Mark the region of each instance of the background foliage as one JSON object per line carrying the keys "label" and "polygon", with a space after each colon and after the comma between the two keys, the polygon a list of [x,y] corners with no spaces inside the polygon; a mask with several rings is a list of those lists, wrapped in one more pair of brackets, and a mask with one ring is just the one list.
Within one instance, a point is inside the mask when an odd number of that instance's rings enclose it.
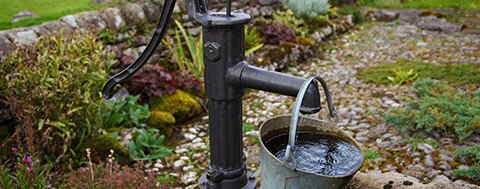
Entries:
{"label": "background foliage", "polygon": [[98,42],[92,34],[78,33],[70,39],[54,36],[41,40],[32,48],[20,50],[9,56],[4,64],[0,64],[0,95],[10,107],[13,115],[18,123],[15,134],[20,146],[28,146],[31,151],[40,151],[42,155],[46,155],[57,161],[65,154],[75,154],[73,149],[79,146],[84,138],[91,133],[94,128],[89,124],[94,116],[98,106],[101,102],[100,92],[107,77],[108,66],[115,60],[111,54],[104,52],[102,44]]}

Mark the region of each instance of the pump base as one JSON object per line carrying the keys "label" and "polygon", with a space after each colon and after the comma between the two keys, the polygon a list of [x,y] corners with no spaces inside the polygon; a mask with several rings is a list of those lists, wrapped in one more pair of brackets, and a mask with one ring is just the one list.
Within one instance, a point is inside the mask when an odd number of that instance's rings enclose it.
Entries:
{"label": "pump base", "polygon": [[[254,175],[248,172],[247,173],[247,177],[248,183],[241,189],[256,189],[257,187],[256,179]],[[206,174],[204,174],[200,177],[199,182],[199,188],[202,189],[207,189],[208,181],[206,178]],[[210,188],[224,188],[220,186],[220,184],[219,182],[219,186],[214,186]]]}

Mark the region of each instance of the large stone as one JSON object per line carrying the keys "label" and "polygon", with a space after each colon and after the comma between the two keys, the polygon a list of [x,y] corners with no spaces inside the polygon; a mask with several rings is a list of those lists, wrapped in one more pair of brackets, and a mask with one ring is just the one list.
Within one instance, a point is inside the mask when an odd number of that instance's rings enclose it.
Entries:
{"label": "large stone", "polygon": [[420,21],[417,24],[419,27],[424,29],[437,31],[450,32],[457,32],[461,31],[463,27],[461,24],[457,24],[448,22],[443,19],[440,19],[434,16],[428,16],[426,17],[422,17]]}
{"label": "large stone", "polygon": [[24,11],[19,12],[13,17],[11,22],[15,23],[16,22],[20,21],[21,20],[37,17],[39,15],[36,15],[36,14],[32,12],[27,10],[22,10]]}
{"label": "large stone", "polygon": [[8,39],[5,32],[0,32],[0,63],[3,62],[6,56],[11,54],[15,49],[15,45]]}
{"label": "large stone", "polygon": [[127,22],[127,24],[142,23],[147,21],[146,18],[145,12],[144,11],[140,5],[131,3],[129,3],[125,5],[121,10]]}
{"label": "large stone", "polygon": [[383,10],[379,10],[375,12],[375,18],[377,21],[386,22],[390,22],[395,20],[399,18],[399,13],[392,11]]}
{"label": "large stone", "polygon": [[155,22],[159,19],[162,7],[160,6],[155,5],[151,2],[145,2],[141,4],[141,5],[143,9],[147,19],[150,22]]}
{"label": "large stone", "polygon": [[375,174],[369,174],[358,172],[353,178],[347,188],[352,189],[414,189],[440,189],[438,188],[453,189],[461,188],[470,189],[480,189],[478,186],[469,184],[461,183],[455,183],[451,181],[446,177],[442,175],[436,176],[434,180],[428,184],[424,184],[419,180],[413,177],[394,172]]}
{"label": "large stone", "polygon": [[95,32],[99,32],[105,29],[106,28],[106,24],[104,20],[101,19],[99,12],[95,11],[88,11],[86,12],[85,12],[74,15],[75,18],[78,26],[79,28],[83,28],[88,29]]}
{"label": "large stone", "polygon": [[125,26],[125,22],[123,18],[122,17],[121,12],[119,9],[115,8],[107,8],[99,12],[99,16],[105,21],[107,27],[112,30],[119,29],[124,26]]}
{"label": "large stone", "polygon": [[71,34],[75,31],[66,23],[61,21],[50,21],[52,22],[48,22],[41,24],[39,27],[44,31],[47,33],[41,33],[41,35],[57,35],[61,33],[66,34]]}
{"label": "large stone", "polygon": [[258,1],[261,5],[265,5],[263,6],[274,4],[272,3],[276,2],[276,0],[258,0]]}
{"label": "large stone", "polygon": [[21,47],[26,47],[32,45],[36,40],[38,36],[36,32],[32,30],[20,29],[13,29],[15,30],[10,30],[6,32],[6,35],[16,46]]}
{"label": "large stone", "polygon": [[66,16],[62,18],[61,17],[61,21],[62,21],[69,25],[70,27],[75,29],[78,28],[78,24],[77,24],[75,16],[71,15],[68,15]]}

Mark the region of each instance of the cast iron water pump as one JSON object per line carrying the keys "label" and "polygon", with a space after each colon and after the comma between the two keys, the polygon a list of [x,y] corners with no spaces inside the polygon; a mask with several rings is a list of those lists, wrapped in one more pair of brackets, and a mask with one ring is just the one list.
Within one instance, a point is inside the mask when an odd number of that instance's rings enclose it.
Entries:
{"label": "cast iron water pump", "polygon": [[[246,88],[250,88],[292,96],[296,96],[305,79],[272,71],[264,70],[253,66],[244,61],[244,27],[251,19],[250,15],[243,13],[231,13],[231,0],[227,0],[226,12],[212,12],[208,10],[205,0],[185,0],[189,16],[203,27],[204,65],[205,92],[208,99],[210,147],[210,162],[207,173],[200,178],[200,188],[256,188],[256,181],[252,174],[246,171],[245,157],[243,152],[242,129],[242,97]],[[138,59],[127,68],[109,79],[102,90],[104,98],[110,98],[112,89],[118,84],[122,82],[139,70],[148,60],[161,41],[169,21],[175,5],[175,0],[165,0],[161,16],[152,39]],[[321,110],[319,93],[315,82],[309,86],[301,107],[302,113],[315,113]]]}

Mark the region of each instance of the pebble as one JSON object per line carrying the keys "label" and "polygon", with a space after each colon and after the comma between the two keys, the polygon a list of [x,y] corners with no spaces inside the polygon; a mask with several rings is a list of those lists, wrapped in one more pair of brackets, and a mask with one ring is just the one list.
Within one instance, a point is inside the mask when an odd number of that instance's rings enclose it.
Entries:
{"label": "pebble", "polygon": [[424,162],[425,166],[432,167],[434,167],[435,163],[434,165],[434,161],[431,155],[426,155],[424,158]]}
{"label": "pebble", "polygon": [[426,143],[421,143],[417,144],[417,147],[418,149],[423,151],[428,154],[434,151],[435,149],[430,145]]}
{"label": "pebble", "polygon": [[185,165],[185,162],[182,160],[178,160],[174,162],[173,165],[173,169],[178,171],[182,169],[181,168]]}
{"label": "pebble", "polygon": [[185,148],[181,148],[174,151],[176,152],[174,153],[179,154],[185,153],[189,150]]}

